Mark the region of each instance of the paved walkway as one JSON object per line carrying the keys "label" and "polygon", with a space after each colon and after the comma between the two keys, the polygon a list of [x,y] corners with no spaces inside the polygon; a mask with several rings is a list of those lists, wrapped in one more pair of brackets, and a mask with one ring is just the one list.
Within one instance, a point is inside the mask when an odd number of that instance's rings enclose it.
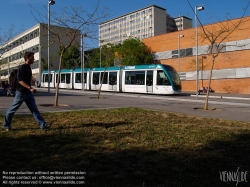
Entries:
{"label": "paved walkway", "polygon": [[[241,121],[250,122],[249,112],[250,110],[250,94],[230,94],[210,93],[209,108],[217,109],[213,111],[196,110],[195,108],[203,108],[205,99],[205,94],[198,95],[197,99],[195,93],[187,92],[177,96],[164,96],[141,94],[130,94],[124,93],[102,92],[101,94],[101,98],[97,100],[97,91],[62,90],[60,90],[59,101],[60,107],[46,106],[47,105],[53,105],[55,97],[55,90],[51,88],[51,93],[47,93],[47,89],[39,88],[37,94],[35,94],[36,101],[40,112],[54,112],[78,110],[105,109],[127,107],[135,107],[153,110],[160,110],[170,112],[174,112],[197,116],[227,119]],[[4,115],[14,98],[13,97],[1,96],[0,99],[0,114]],[[30,114],[30,113],[25,104],[23,104],[17,112],[17,114]]]}

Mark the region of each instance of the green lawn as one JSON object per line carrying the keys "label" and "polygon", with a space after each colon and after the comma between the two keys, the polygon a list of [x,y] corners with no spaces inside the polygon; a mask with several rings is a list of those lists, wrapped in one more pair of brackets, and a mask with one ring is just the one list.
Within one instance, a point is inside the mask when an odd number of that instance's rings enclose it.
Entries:
{"label": "green lawn", "polygon": [[[1,131],[0,136],[0,167],[2,171],[79,171],[86,172],[84,186],[97,187],[134,187],[145,186],[149,187],[196,186],[208,187],[215,186],[236,186],[236,182],[221,182],[220,177],[220,172],[225,171],[248,171],[248,182],[241,182],[237,186],[250,186],[250,123],[232,121],[197,117],[158,111],[152,111],[133,108],[125,108],[123,109],[78,111],[59,113],[47,113],[42,116],[53,126],[48,131],[41,131],[31,115],[15,115],[12,124],[13,131],[9,132]],[[3,121],[4,116],[0,116],[0,121]]]}

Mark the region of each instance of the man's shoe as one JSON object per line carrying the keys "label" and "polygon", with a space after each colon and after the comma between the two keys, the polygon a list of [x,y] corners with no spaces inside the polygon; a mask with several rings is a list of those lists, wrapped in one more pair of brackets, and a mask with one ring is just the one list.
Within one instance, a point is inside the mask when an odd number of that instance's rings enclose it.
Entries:
{"label": "man's shoe", "polygon": [[11,128],[7,128],[3,127],[3,131],[4,130],[7,132],[11,131]]}
{"label": "man's shoe", "polygon": [[42,130],[45,130],[50,128],[52,126],[48,124],[45,124]]}

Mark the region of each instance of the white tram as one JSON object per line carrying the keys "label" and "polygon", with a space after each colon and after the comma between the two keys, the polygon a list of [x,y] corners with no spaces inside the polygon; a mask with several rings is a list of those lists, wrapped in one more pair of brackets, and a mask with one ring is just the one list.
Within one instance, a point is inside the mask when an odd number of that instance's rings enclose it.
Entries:
{"label": "white tram", "polygon": [[[181,82],[178,74],[172,66],[159,64],[154,64],[150,65],[125,66],[124,67],[120,66],[104,68],[84,68],[84,77],[82,77],[82,71],[80,68],[72,70],[61,70],[60,77],[59,88],[72,89],[82,89],[83,85],[85,90],[99,90],[101,86],[102,91],[124,92],[135,93],[165,94],[181,94]],[[51,71],[51,87],[55,88],[57,80],[58,71]],[[44,71],[42,75],[42,80],[41,87],[48,87],[48,71]]]}

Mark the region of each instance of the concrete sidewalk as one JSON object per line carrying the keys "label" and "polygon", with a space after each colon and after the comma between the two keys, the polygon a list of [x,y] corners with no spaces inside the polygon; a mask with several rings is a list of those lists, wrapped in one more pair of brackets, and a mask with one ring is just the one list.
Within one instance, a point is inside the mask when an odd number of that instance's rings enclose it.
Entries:
{"label": "concrete sidewalk", "polygon": [[[220,93],[210,92],[209,94],[209,98],[227,99],[233,99],[246,100],[250,100],[250,94],[242,94],[226,93]],[[202,93],[198,94],[198,97],[202,98],[206,97],[206,93],[200,92]],[[197,94],[192,92],[190,92],[190,96],[195,97],[197,97]],[[189,93],[188,91],[187,93]]]}

